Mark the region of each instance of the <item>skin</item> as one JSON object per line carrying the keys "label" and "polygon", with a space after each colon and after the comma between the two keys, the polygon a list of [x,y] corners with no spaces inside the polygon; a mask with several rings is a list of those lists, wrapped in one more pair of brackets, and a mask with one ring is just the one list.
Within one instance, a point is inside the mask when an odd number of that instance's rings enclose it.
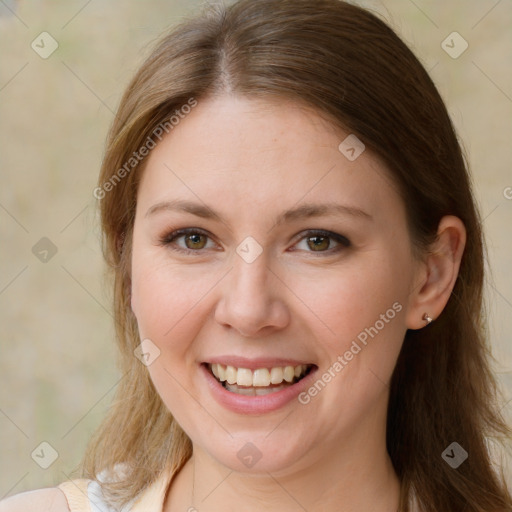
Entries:
{"label": "skin", "polygon": [[[337,148],[349,133],[335,128],[313,111],[289,101],[222,95],[202,100],[150,154],[139,188],[133,237],[131,302],[142,340],[148,338],[160,349],[160,355],[147,369],[160,396],[193,443],[194,454],[171,484],[164,507],[165,511],[189,509],[214,511],[239,510],[243,501],[243,511],[396,511],[400,487],[385,447],[385,432],[388,385],[407,329],[425,328],[424,312],[435,319],[445,307],[456,278],[465,242],[465,229],[458,217],[444,216],[439,226],[439,238],[428,257],[414,259],[403,203],[385,166],[367,150],[351,162]],[[294,400],[274,412],[251,416],[227,410],[212,398],[199,364],[219,355],[294,358],[315,364],[319,375],[326,371],[366,327],[372,326],[396,302],[402,309],[307,405]],[[275,226],[275,219],[283,211],[306,203],[333,202],[362,209],[372,218],[343,214],[297,219]],[[164,210],[146,216],[153,204],[180,198],[200,203],[219,213],[223,221],[201,218],[189,213]],[[178,228],[197,228],[207,232],[208,237],[188,241],[191,254],[178,252],[171,247],[187,248],[185,236],[166,246],[160,240]],[[322,239],[319,250],[308,239],[307,229],[324,229],[347,237],[352,244],[345,248],[333,238]],[[236,253],[236,248],[248,235],[254,238],[264,251],[250,264]],[[262,457],[251,469],[244,466],[236,454],[248,441],[257,447]]]}

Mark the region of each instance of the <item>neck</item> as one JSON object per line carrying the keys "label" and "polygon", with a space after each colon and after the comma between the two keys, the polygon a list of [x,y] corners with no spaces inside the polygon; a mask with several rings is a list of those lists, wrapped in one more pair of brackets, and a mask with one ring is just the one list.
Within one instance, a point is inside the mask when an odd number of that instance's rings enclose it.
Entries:
{"label": "neck", "polygon": [[310,512],[368,512],[397,512],[399,502],[400,484],[385,448],[385,440],[369,436],[362,442],[349,441],[343,448],[322,444],[322,453],[312,461],[278,473],[242,473],[234,471],[221,464],[199,447],[194,447],[194,453],[173,481],[172,490],[164,507],[165,512],[173,510],[220,512],[240,510],[254,512],[263,510],[284,512],[302,510]]}

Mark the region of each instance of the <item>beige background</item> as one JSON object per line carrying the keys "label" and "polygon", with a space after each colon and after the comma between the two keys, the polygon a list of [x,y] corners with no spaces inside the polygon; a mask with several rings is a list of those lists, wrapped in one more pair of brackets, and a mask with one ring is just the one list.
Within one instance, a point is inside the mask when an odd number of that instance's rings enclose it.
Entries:
{"label": "beige background", "polygon": [[[1,179],[0,200],[0,308],[1,312],[0,365],[0,497],[30,489],[54,485],[68,478],[79,463],[87,440],[108,407],[119,377],[115,369],[109,290],[103,288],[96,205],[93,194],[106,133],[123,88],[156,37],[200,2],[152,0],[144,2],[86,0],[22,1],[5,0],[0,6],[0,159]],[[467,151],[488,240],[490,268],[494,274],[487,288],[493,348],[504,393],[503,410],[512,419],[512,305],[512,232],[511,227],[512,211],[512,188],[511,157],[512,115],[512,2],[487,0],[395,0],[363,3],[382,14],[413,48],[433,77],[445,99]],[[42,31],[50,32],[60,46],[48,59],[42,59],[30,46]],[[30,454],[45,440],[59,453],[55,462],[45,471],[35,463]],[[455,60],[440,45],[451,32],[458,31],[470,46]],[[45,264],[33,254],[32,247],[43,237],[50,239],[58,251]]]}

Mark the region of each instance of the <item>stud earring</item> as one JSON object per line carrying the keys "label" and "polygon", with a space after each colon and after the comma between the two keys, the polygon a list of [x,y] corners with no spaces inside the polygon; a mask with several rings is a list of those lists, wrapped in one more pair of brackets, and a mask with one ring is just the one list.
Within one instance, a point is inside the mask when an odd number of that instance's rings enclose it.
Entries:
{"label": "stud earring", "polygon": [[428,325],[434,320],[427,314],[429,313],[425,313],[422,318],[426,323]]}

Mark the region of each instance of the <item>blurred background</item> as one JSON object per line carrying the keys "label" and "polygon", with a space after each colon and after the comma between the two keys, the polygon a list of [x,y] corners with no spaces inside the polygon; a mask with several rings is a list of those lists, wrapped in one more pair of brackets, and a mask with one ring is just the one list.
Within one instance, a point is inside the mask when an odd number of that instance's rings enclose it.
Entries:
{"label": "blurred background", "polygon": [[[24,491],[54,485],[75,476],[88,439],[108,407],[120,378],[116,369],[110,291],[104,283],[96,200],[93,196],[107,132],[124,87],[160,34],[202,5],[196,0],[101,1],[97,0],[0,0],[0,249],[0,498]],[[486,290],[495,367],[503,392],[502,411],[512,422],[512,226],[512,122],[512,2],[502,0],[388,0],[355,2],[381,14],[412,48],[433,78],[447,104],[467,154],[487,237],[489,278]]]}

